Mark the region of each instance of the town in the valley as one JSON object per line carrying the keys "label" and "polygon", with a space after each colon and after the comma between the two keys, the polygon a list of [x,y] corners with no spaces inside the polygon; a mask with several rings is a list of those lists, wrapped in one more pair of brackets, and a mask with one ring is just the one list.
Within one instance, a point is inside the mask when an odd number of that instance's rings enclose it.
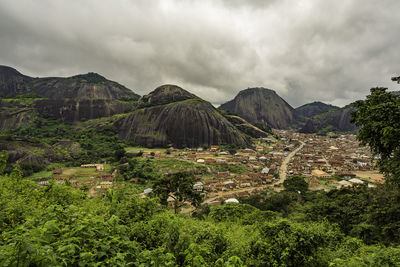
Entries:
{"label": "town in the valley", "polygon": [[[204,166],[206,171],[194,173],[196,181],[192,189],[204,193],[204,204],[211,205],[218,205],[225,201],[238,202],[237,198],[245,197],[268,190],[279,191],[283,190],[283,183],[286,178],[292,176],[303,176],[309,184],[309,190],[326,190],[348,188],[363,185],[374,188],[378,183],[384,183],[383,176],[375,166],[376,160],[367,147],[360,146],[355,135],[328,134],[323,136],[314,134],[302,134],[288,130],[274,130],[274,134],[267,138],[259,138],[255,143],[255,147],[238,149],[225,149],[221,146],[213,146],[209,148],[185,149],[147,149],[143,148],[127,149],[126,153],[144,159],[172,159],[183,162],[189,162],[196,166]],[[99,163],[88,163],[75,168],[55,168],[50,178],[38,180],[40,185],[47,185],[51,179],[80,188],[85,188],[93,196],[103,193],[110,188],[117,188],[121,185],[118,180],[118,169],[112,172],[109,164]],[[143,189],[142,197],[152,193],[152,187]],[[132,176],[129,182],[138,183],[139,179]],[[161,171],[172,171],[167,168],[160,168]]]}

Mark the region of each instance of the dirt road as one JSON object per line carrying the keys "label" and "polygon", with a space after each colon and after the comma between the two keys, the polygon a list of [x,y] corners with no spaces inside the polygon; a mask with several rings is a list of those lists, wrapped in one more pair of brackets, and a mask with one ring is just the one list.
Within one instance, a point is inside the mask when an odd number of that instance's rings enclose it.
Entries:
{"label": "dirt road", "polygon": [[287,176],[287,167],[290,161],[294,155],[304,147],[305,143],[301,141],[301,145],[289,154],[283,161],[279,170],[279,180],[273,183],[274,184],[279,184],[283,183]]}

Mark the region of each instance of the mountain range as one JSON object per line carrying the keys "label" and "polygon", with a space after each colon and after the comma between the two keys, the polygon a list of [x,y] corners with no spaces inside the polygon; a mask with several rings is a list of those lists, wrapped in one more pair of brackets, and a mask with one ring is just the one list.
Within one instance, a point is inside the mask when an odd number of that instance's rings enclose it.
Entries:
{"label": "mountain range", "polygon": [[121,138],[135,144],[149,147],[166,146],[188,147],[207,146],[215,144],[234,144],[238,146],[249,146],[251,137],[267,137],[272,128],[285,129],[295,128],[304,133],[310,133],[332,131],[353,131],[357,128],[349,122],[351,107],[341,108],[319,102],[310,103],[294,109],[273,90],[264,88],[250,88],[240,91],[235,98],[216,108],[210,103],[176,85],[164,85],[141,97],[124,86],[95,73],[82,74],[64,78],[56,77],[36,78],[27,76],[10,67],[0,65],[0,130],[12,129],[31,125],[35,120],[56,119],[68,124],[76,124],[91,120],[91,125],[97,125],[96,120],[106,118],[118,131]]}
{"label": "mountain range", "polygon": [[297,108],[292,107],[273,90],[264,88],[249,88],[239,92],[235,98],[221,105],[219,108],[242,117],[260,127],[269,127],[279,129],[296,129],[301,132],[306,133],[325,133],[329,131],[338,132],[353,132],[358,129],[354,124],[350,123],[351,107],[347,107],[341,108],[320,102],[315,102],[303,105]]}

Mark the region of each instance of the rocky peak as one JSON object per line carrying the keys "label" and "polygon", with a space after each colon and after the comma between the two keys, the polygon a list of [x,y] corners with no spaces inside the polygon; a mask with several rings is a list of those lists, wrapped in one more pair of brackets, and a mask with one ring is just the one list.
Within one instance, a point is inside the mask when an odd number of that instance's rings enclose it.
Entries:
{"label": "rocky peak", "polygon": [[273,90],[261,87],[257,87],[253,88],[250,88],[240,91],[237,97],[244,97],[249,96],[255,94],[261,94],[265,95],[272,94],[276,95],[276,92]]}
{"label": "rocky peak", "polygon": [[86,74],[84,74],[76,75],[71,78],[79,79],[90,83],[99,83],[108,81],[106,78],[96,73],[90,72]]}
{"label": "rocky peak", "polygon": [[0,75],[3,76],[23,76],[22,74],[15,69],[7,66],[1,65],[0,66]]}
{"label": "rocky peak", "polygon": [[28,89],[26,85],[26,84],[30,82],[34,79],[32,78],[24,75],[19,72],[13,68],[6,66],[1,66],[0,64],[0,97],[6,97],[23,94],[30,93],[31,93]]}
{"label": "rocky peak", "polygon": [[290,123],[293,121],[294,113],[294,109],[273,90],[260,87],[256,88],[250,88],[240,91],[234,99],[220,106],[220,108],[239,115],[248,121],[255,124],[259,124],[266,128],[270,127],[280,129],[288,128]]}
{"label": "rocky peak", "polygon": [[174,85],[162,85],[147,95],[144,96],[140,99],[139,104],[141,106],[153,106],[167,104],[175,102],[187,100],[192,99],[200,99],[196,95],[192,94],[178,86]]}
{"label": "rocky peak", "polygon": [[316,102],[309,103],[301,106],[295,109],[298,116],[308,118],[330,111],[331,110],[335,110],[340,108],[338,107],[324,103],[319,101],[314,101]]}

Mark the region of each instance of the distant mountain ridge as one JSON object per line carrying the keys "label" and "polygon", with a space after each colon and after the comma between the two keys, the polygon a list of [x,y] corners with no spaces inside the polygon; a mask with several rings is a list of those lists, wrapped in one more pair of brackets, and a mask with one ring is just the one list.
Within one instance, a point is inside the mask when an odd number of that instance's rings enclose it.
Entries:
{"label": "distant mountain ridge", "polygon": [[164,85],[141,97],[127,88],[96,73],[80,74],[64,78],[55,77],[35,78],[27,76],[10,67],[0,65],[0,129],[14,128],[28,125],[40,117],[52,117],[66,123],[75,123],[124,113],[115,123],[122,138],[144,145],[153,146],[165,146],[171,143],[181,146],[197,146],[232,142],[241,146],[249,144],[248,137],[265,137],[271,129],[296,129],[308,133],[319,133],[329,131],[351,132],[357,129],[350,122],[351,109],[332,106],[318,101],[303,105],[295,109],[273,90],[261,87],[251,88],[240,91],[236,97],[215,109],[210,103],[175,85]]}
{"label": "distant mountain ridge", "polygon": [[268,126],[264,128],[287,129],[292,128],[304,133],[325,133],[330,131],[335,132],[355,132],[358,128],[350,122],[352,107],[348,106],[342,108],[317,101],[303,105],[295,109],[292,107],[273,90],[264,88],[248,88],[248,89],[240,91],[234,99],[221,105],[220,108],[237,115],[256,125]]}
{"label": "distant mountain ridge", "polygon": [[175,85],[163,85],[146,95],[140,97],[127,88],[96,73],[81,74],[66,78],[49,77],[45,78],[33,78],[22,74],[13,68],[0,66],[0,125],[0,129],[11,129],[31,125],[35,121],[51,118],[58,119],[65,123],[73,123],[89,120],[87,127],[100,127],[111,124],[115,126],[121,138],[137,145],[152,147],[165,147],[171,145],[179,147],[191,147],[228,144],[232,144],[242,147],[247,147],[251,145],[250,136],[268,136],[268,134],[243,119],[239,118],[231,122],[210,103]]}

